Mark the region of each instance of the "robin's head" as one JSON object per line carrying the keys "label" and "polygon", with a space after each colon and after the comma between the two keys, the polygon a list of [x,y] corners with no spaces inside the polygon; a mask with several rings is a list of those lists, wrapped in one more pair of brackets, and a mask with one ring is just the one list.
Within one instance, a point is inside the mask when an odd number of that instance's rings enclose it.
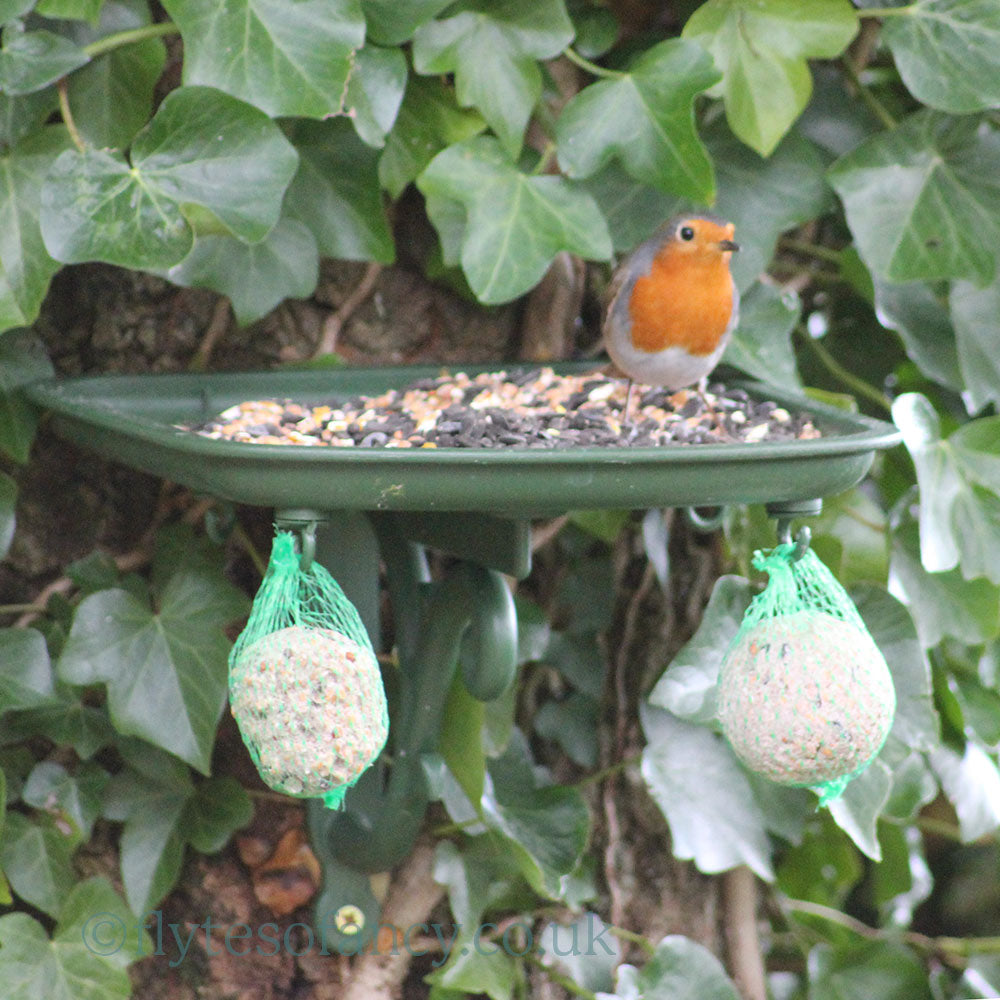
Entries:
{"label": "robin's head", "polygon": [[694,216],[678,216],[663,227],[661,233],[663,242],[661,252],[668,251],[671,255],[680,254],[691,261],[717,261],[720,257],[728,263],[732,252],[739,250],[739,245],[733,241],[734,225],[710,217]]}

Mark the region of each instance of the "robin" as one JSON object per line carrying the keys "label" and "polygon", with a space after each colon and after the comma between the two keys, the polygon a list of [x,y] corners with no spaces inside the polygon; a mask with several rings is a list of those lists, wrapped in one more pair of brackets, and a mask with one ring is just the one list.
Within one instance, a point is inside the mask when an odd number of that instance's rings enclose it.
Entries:
{"label": "robin", "polygon": [[680,215],[667,222],[636,249],[616,269],[609,288],[609,303],[603,329],[606,351],[628,380],[622,423],[629,425],[629,405],[634,382],[665,387],[672,392],[699,381],[702,392],[706,379],[718,363],[738,319],[739,295],[730,272],[731,254],[740,248],[733,240],[734,225],[709,215]]}

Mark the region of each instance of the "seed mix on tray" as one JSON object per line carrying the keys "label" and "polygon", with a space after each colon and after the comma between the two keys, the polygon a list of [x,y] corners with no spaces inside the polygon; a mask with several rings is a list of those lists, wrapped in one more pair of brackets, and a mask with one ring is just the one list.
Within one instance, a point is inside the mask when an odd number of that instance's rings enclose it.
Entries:
{"label": "seed mix on tray", "polygon": [[246,401],[233,406],[206,423],[183,427],[212,438],[256,443],[357,448],[502,448],[559,449],[574,447],[644,447],[677,444],[743,443],[817,438],[821,434],[806,414],[793,414],[773,401],[752,399],[744,390],[713,383],[703,395],[691,388],[672,393],[656,387],[633,393],[631,430],[622,424],[626,382],[599,372],[564,376],[547,367],[491,372],[470,376],[462,372],[421,379],[374,397],[356,396],[342,401],[310,406],[290,400]]}

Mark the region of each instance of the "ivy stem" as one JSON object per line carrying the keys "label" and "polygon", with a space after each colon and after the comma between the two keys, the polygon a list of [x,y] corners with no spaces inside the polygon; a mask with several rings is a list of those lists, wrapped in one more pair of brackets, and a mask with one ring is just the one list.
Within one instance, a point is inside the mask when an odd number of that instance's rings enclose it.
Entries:
{"label": "ivy stem", "polygon": [[46,610],[45,605],[41,605],[36,603],[22,603],[20,604],[14,604],[0,605],[0,616],[20,614],[29,612],[41,614]]}
{"label": "ivy stem", "polygon": [[179,33],[178,28],[171,20],[122,31],[104,37],[82,48],[84,52],[89,58],[94,58],[114,49],[149,39]]}
{"label": "ivy stem", "polygon": [[841,252],[825,246],[789,237],[783,237],[780,242],[781,246],[786,249],[811,256],[823,261],[839,266],[841,262]]}
{"label": "ivy stem", "polygon": [[542,151],[540,157],[531,174],[533,176],[544,174],[553,160],[557,151],[556,143],[550,141],[546,143],[545,147]]}
{"label": "ivy stem", "polygon": [[64,123],[75,146],[80,153],[86,153],[86,145],[76,126],[69,103],[67,81],[63,76],[57,82],[57,88],[60,111]]}
{"label": "ivy stem", "polygon": [[843,57],[840,62],[848,78],[857,90],[860,97],[869,109],[882,123],[888,129],[894,129],[897,124],[896,120],[886,108],[871,92],[860,79],[857,69],[849,58]]}
{"label": "ivy stem", "polygon": [[908,15],[912,9],[912,5],[907,5],[903,6],[875,8],[860,8],[856,11],[860,18],[884,18],[904,15]]}
{"label": "ivy stem", "polygon": [[891,405],[884,395],[871,385],[849,371],[840,364],[821,343],[810,335],[800,324],[796,329],[803,340],[807,342],[820,361],[832,375],[849,387],[854,393],[867,399],[887,412],[891,412]]}
{"label": "ivy stem", "polygon": [[608,930],[613,936],[637,946],[641,949],[648,958],[652,957],[655,953],[655,945],[644,936],[619,926],[613,925],[608,925]]}
{"label": "ivy stem", "polygon": [[[906,943],[928,954],[950,955],[965,959],[977,954],[997,954],[1000,950],[1000,937],[961,938],[945,937],[931,937],[915,932],[903,932],[902,938]],[[888,930],[872,927],[849,915],[830,907],[809,901],[785,898],[778,900],[780,907],[787,912],[799,912],[835,923],[869,940],[890,940],[899,938],[897,930]]]}
{"label": "ivy stem", "polygon": [[543,972],[550,979],[572,995],[578,997],[582,1000],[597,1000],[597,994],[590,990],[580,985],[551,965],[547,965],[534,955],[528,954],[523,956],[525,960]]}
{"label": "ivy stem", "polygon": [[232,537],[247,555],[262,578],[266,575],[267,564],[241,525],[237,523],[234,527],[232,533]]}
{"label": "ivy stem", "polygon": [[611,79],[621,79],[628,75],[619,71],[613,70],[600,66],[581,56],[572,47],[568,47],[562,52],[570,61],[582,69],[594,76]]}
{"label": "ivy stem", "polygon": [[573,783],[572,787],[580,788],[587,785],[599,783],[605,779],[641,762],[642,754],[640,753],[621,760],[602,769],[586,775]]}
{"label": "ivy stem", "polygon": [[467,829],[483,822],[479,815],[466,820],[441,824],[431,829],[432,836],[439,839],[445,838],[457,833],[462,833]]}

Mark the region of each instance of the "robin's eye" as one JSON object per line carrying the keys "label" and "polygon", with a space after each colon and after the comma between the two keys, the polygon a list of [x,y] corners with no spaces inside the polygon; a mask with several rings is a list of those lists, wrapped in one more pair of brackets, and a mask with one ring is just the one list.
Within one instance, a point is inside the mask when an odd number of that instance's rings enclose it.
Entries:
{"label": "robin's eye", "polygon": [[682,226],[679,230],[678,234],[681,239],[685,241],[689,241],[693,240],[695,236],[695,232],[693,228],[689,226]]}

